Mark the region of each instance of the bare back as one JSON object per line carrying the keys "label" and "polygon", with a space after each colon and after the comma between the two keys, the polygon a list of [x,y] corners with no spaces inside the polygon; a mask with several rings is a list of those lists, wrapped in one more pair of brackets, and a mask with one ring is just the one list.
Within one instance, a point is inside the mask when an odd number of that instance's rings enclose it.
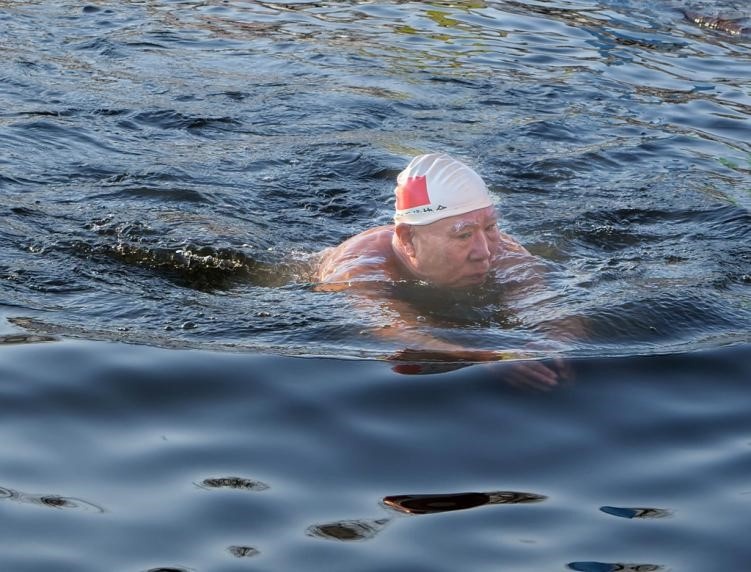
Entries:
{"label": "bare back", "polygon": [[388,225],[370,229],[350,238],[338,246],[325,250],[322,255],[318,271],[318,282],[332,284],[337,283],[346,284],[353,281],[395,281],[403,278],[401,266],[392,247],[392,240],[394,233],[394,225]]}

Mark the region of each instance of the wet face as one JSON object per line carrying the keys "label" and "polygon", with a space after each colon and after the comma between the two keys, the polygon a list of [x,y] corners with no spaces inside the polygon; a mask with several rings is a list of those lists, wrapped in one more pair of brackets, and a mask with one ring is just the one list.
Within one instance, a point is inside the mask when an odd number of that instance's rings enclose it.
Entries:
{"label": "wet face", "polygon": [[436,285],[455,288],[481,284],[485,279],[490,269],[492,260],[500,248],[500,236],[495,208],[491,206],[441,220],[425,226],[412,226],[411,243],[409,250],[414,272],[421,278]]}

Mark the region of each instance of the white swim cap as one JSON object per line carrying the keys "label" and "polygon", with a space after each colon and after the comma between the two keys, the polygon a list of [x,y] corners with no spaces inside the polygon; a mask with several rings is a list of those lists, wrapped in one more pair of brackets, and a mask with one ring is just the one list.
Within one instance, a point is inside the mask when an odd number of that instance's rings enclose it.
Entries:
{"label": "white swim cap", "polygon": [[406,223],[416,225],[426,225],[444,218],[465,213],[490,206],[493,202],[484,181],[476,172],[463,163],[443,153],[416,156],[397,177],[395,213],[394,219],[395,223]]}

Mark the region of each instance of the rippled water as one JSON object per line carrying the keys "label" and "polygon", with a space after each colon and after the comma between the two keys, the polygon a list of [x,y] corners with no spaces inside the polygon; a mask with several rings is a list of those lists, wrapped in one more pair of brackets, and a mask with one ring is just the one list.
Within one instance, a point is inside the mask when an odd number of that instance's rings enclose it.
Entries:
{"label": "rippled water", "polygon": [[[0,2],[0,318],[0,384],[6,452],[0,456],[0,505],[11,546],[0,558],[4,569],[351,570],[741,570],[745,565],[750,433],[746,403],[751,315],[751,11],[745,2],[472,0],[455,2]],[[394,178],[413,154],[440,150],[468,161],[485,177],[500,206],[502,227],[553,267],[546,292],[532,298],[448,297],[418,289],[393,292],[419,306],[427,333],[476,348],[551,347],[573,362],[570,382],[543,396],[513,388],[507,366],[476,366],[441,373],[442,364],[392,364],[381,359],[401,349],[375,333],[394,318],[378,304],[352,304],[348,294],[313,291],[311,269],[317,252],[391,216]],[[576,336],[550,334],[572,319],[585,326]]]}
{"label": "rippled water", "polygon": [[488,570],[551,571],[744,570],[750,555],[747,539],[751,465],[751,424],[746,396],[751,372],[748,347],[661,357],[574,360],[573,381],[554,392],[539,394],[510,387],[501,364],[426,376],[397,376],[384,362],[271,357],[219,352],[165,350],[123,344],[67,342],[10,346],[0,350],[0,422],[4,443],[0,458],[3,549],[0,559],[5,570],[191,570]]}
{"label": "rippled water", "polygon": [[[571,342],[566,349],[590,354],[646,352],[748,339],[751,177],[748,110],[751,103],[748,36],[702,29],[669,3],[615,2],[325,3],[241,3],[11,4],[4,7],[6,54],[2,87],[3,224],[0,292],[15,314],[35,320],[21,325],[43,331],[180,346],[237,346],[316,355],[378,356],[395,350],[368,333],[375,311],[354,312],[341,294],[313,293],[309,287],[308,256],[367,227],[391,219],[393,179],[413,153],[442,149],[471,161],[487,179],[502,208],[503,226],[536,253],[562,266],[549,302],[511,308],[522,327],[449,328],[436,333],[448,338],[465,335],[475,347],[511,347],[540,338],[539,325],[577,315],[589,321],[590,337]],[[730,7],[699,6],[708,17],[730,11]]]}

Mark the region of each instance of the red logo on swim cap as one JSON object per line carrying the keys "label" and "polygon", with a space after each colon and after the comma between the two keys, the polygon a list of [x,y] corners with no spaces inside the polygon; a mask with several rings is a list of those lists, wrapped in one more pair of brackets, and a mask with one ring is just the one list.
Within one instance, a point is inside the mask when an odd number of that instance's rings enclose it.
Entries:
{"label": "red logo on swim cap", "polygon": [[398,187],[396,195],[396,209],[399,210],[409,209],[430,204],[430,199],[428,195],[427,187],[426,176],[409,177],[404,184]]}

